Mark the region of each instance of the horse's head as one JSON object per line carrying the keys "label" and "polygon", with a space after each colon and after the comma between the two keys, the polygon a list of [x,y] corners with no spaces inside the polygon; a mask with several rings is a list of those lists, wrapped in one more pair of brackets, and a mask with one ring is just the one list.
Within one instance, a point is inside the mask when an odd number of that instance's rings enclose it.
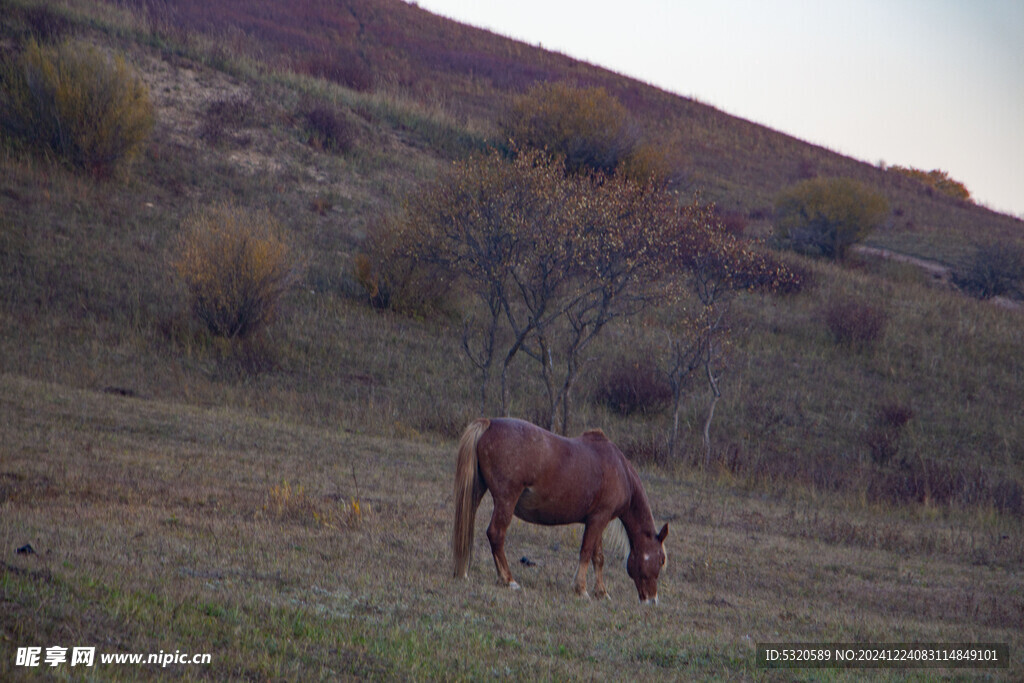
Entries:
{"label": "horse's head", "polygon": [[667,562],[667,556],[664,549],[664,541],[669,530],[666,523],[657,535],[649,534],[641,534],[639,539],[635,540],[627,561],[627,572],[636,585],[640,602],[644,604],[657,604],[657,580],[660,572]]}

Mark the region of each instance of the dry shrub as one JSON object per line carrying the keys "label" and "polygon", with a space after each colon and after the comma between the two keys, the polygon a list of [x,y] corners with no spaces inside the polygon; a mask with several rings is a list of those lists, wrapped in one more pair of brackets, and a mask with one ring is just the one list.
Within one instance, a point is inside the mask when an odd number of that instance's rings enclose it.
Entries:
{"label": "dry shrub", "polygon": [[903,458],[897,467],[874,471],[869,484],[868,495],[873,499],[902,504],[915,503],[945,506],[971,506],[992,508],[1004,514],[1019,516],[1024,515],[1024,491],[1016,479],[997,476],[981,467],[929,461],[919,456]]}
{"label": "dry shrub", "polygon": [[[782,258],[776,253],[756,245],[753,249],[743,249],[738,252],[743,256],[731,264],[730,280],[735,288],[748,289],[782,295],[796,294],[815,286],[814,273],[800,262],[790,259]],[[742,243],[723,227],[722,232],[728,235],[727,240],[735,246]]]}
{"label": "dry shrub", "polygon": [[67,36],[74,31],[74,27],[67,18],[45,5],[26,8],[24,12],[24,17],[32,36],[41,42],[54,42]]}
{"label": "dry shrub", "polygon": [[595,394],[595,400],[609,409],[624,416],[635,414],[652,415],[664,411],[671,403],[673,396],[671,387],[667,379],[654,363],[648,360],[634,360],[620,359],[614,363],[605,371]]}
{"label": "dry shrub", "polygon": [[355,257],[353,263],[354,277],[366,294],[368,303],[375,309],[391,310],[416,317],[425,317],[446,307],[445,298],[451,283],[444,275],[420,260],[405,253],[403,223],[393,217],[387,217],[376,224],[363,246],[362,252]]}
{"label": "dry shrub", "polygon": [[[807,486],[823,492],[863,496],[870,501],[896,505],[931,505],[944,507],[980,508],[1018,517],[1024,516],[1024,487],[1015,477],[998,474],[983,466],[929,460],[916,453],[892,457],[884,468],[823,452],[814,459],[789,452],[772,451],[752,453],[733,443],[712,452],[708,465],[735,478],[746,478],[748,482],[768,487]],[[907,423],[913,418],[909,407],[894,405],[880,409],[878,418],[893,426]],[[703,461],[699,458],[693,458],[688,463],[699,467]]]}
{"label": "dry shrub", "polygon": [[771,261],[776,267],[774,273],[775,278],[773,292],[784,295],[795,294],[805,291],[813,291],[817,285],[817,280],[814,272],[804,262],[783,258],[776,258]]}
{"label": "dry shrub", "polygon": [[334,110],[322,105],[314,105],[301,114],[300,133],[305,142],[317,150],[335,153],[347,153],[354,147],[355,135],[349,122]]}
{"label": "dry shrub", "polygon": [[371,90],[373,86],[373,75],[371,70],[364,59],[354,52],[346,51],[339,48],[334,55],[320,55],[307,57],[299,61],[296,65],[295,70],[318,78],[322,78],[355,90],[363,92]]}
{"label": "dry shrub", "polygon": [[227,138],[231,138],[241,146],[246,146],[252,142],[251,136],[238,132],[244,128],[250,126],[254,123],[253,118],[254,105],[247,96],[238,95],[230,98],[215,101],[210,103],[205,112],[203,120],[200,126],[199,137],[215,147]]}
{"label": "dry shrub", "polygon": [[897,166],[889,166],[889,171],[911,178],[921,183],[929,190],[928,195],[932,196],[931,190],[936,190],[942,194],[951,198],[970,202],[971,197],[970,193],[964,184],[951,178],[947,172],[937,169],[926,171],[910,167]]}
{"label": "dry shrub", "polygon": [[876,414],[874,423],[868,430],[865,436],[865,442],[868,447],[873,461],[879,465],[885,465],[898,454],[903,430],[912,418],[914,414],[910,407],[899,403],[889,403],[881,407]]}
{"label": "dry shrub", "polygon": [[888,311],[878,306],[845,298],[830,302],[823,311],[825,322],[835,341],[839,345],[856,350],[865,350],[874,346],[883,338],[889,317]]}
{"label": "dry shrub", "polygon": [[681,179],[681,175],[677,168],[677,164],[681,161],[671,159],[663,149],[650,143],[640,143],[627,155],[619,162],[616,172],[640,184],[650,183],[661,185],[677,183]]}
{"label": "dry shrub", "polygon": [[621,443],[621,450],[628,459],[639,466],[656,465],[666,465],[670,459],[669,449],[664,439],[650,434],[637,438],[626,440]]}
{"label": "dry shrub", "polygon": [[41,46],[33,40],[29,42],[20,59],[5,66],[2,76],[3,90],[0,100],[0,125],[7,134],[37,149],[51,153],[72,165],[101,177],[110,175],[138,155],[153,125],[153,110],[146,86],[131,70],[122,55],[110,56],[86,43],[67,41],[55,46]]}
{"label": "dry shrub", "polygon": [[183,233],[173,268],[187,290],[191,311],[212,335],[232,339],[244,339],[255,335],[267,327],[277,315],[283,296],[296,280],[298,271],[296,257],[284,239],[279,224],[268,212],[247,210],[230,204],[222,204],[192,213],[183,223]]}
{"label": "dry shrub", "polygon": [[731,210],[721,210],[716,207],[716,214],[724,230],[736,238],[740,238],[744,237],[749,222],[747,216],[742,212]]}

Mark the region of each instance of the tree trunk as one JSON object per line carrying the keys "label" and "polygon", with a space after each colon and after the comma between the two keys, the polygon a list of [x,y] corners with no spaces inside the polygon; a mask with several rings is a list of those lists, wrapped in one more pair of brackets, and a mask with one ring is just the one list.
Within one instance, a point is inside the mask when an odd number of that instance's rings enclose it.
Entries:
{"label": "tree trunk", "polygon": [[717,381],[712,372],[710,361],[705,366],[706,373],[713,395],[705,422],[703,431],[704,447],[705,452],[704,457],[704,465],[706,469],[709,465],[711,452],[710,431],[711,423],[713,419],[716,405],[721,396]]}

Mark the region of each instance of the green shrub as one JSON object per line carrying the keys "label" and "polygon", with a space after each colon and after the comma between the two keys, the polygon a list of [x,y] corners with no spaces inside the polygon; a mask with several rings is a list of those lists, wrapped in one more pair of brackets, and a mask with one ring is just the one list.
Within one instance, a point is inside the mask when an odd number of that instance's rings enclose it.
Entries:
{"label": "green shrub", "polygon": [[184,221],[182,235],[173,268],[187,290],[189,305],[194,316],[214,335],[231,339],[243,339],[256,335],[274,320],[284,295],[296,279],[298,270],[295,256],[283,237],[278,223],[268,212],[246,210],[230,204],[221,204],[192,214]]}
{"label": "green shrub", "polygon": [[110,175],[138,155],[153,125],[153,110],[146,87],[128,66],[122,56],[110,56],[90,45],[69,40],[55,46],[42,46],[31,40],[19,59],[5,65],[2,75],[2,92],[0,96],[0,125],[6,135],[23,141],[35,148],[52,153],[71,165],[99,176]]}
{"label": "green shrub", "polygon": [[888,202],[883,196],[852,180],[845,178],[815,178],[798,183],[780,194],[776,202],[776,225],[783,240],[797,251],[820,254],[835,260],[841,260],[850,246],[860,241],[884,220],[889,211]]}
{"label": "green shrub", "polygon": [[1024,297],[1024,248],[1014,244],[989,244],[977,248],[969,263],[953,272],[953,282],[965,292],[980,299],[986,299],[996,296],[1005,296]]}
{"label": "green shrub", "polygon": [[568,173],[597,172],[608,175],[619,174],[640,184],[664,185],[678,179],[678,160],[666,154],[664,145],[657,145],[643,139],[640,128],[620,101],[601,87],[579,88],[562,82],[538,84],[514,101],[501,123],[503,134],[516,145],[541,151],[564,160]]}

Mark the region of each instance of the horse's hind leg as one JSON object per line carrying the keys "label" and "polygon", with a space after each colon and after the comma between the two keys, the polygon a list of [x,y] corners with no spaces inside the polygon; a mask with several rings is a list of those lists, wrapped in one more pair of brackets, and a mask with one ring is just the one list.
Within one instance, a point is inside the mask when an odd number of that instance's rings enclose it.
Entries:
{"label": "horse's hind leg", "polygon": [[[487,491],[487,487],[484,481],[478,475],[473,486],[471,503],[472,513],[470,517],[470,523],[469,538],[473,539],[473,528],[477,511],[482,501],[483,496]],[[469,549],[469,560],[467,564],[467,569],[472,563],[473,556],[472,551],[473,544],[470,540]],[[466,579],[466,573],[462,576]]]}
{"label": "horse's hind leg", "polygon": [[520,589],[519,584],[513,579],[504,550],[504,543],[507,530],[511,522],[517,496],[511,498],[499,495],[492,489],[491,493],[494,503],[494,508],[490,523],[487,529],[487,534],[499,579],[512,589]]}

